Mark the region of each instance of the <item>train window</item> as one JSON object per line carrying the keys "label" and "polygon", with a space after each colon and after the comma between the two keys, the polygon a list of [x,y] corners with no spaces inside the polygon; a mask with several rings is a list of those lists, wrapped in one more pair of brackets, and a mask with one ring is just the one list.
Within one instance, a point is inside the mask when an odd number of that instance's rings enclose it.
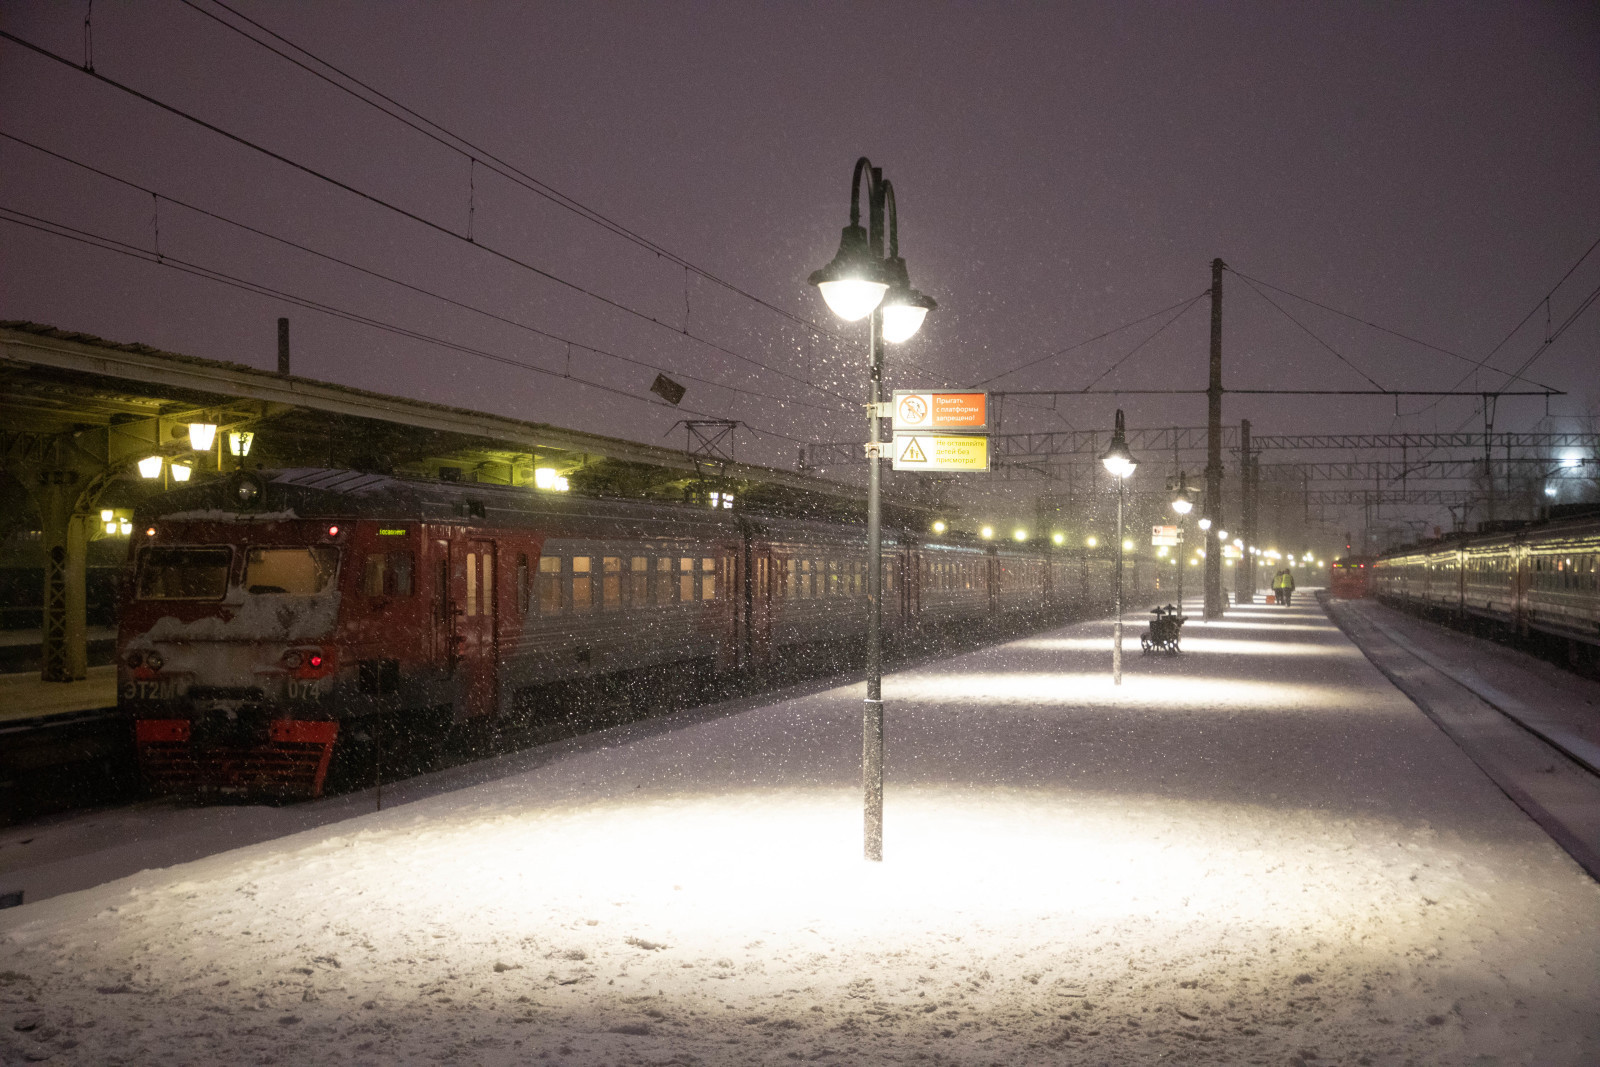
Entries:
{"label": "train window", "polygon": [[562,558],[558,556],[542,556],[539,561],[539,609],[541,613],[548,614],[560,613],[564,605],[563,564]]}
{"label": "train window", "polygon": [[248,592],[255,594],[313,595],[323,592],[331,582],[337,569],[338,548],[326,546],[289,548],[253,548],[248,551],[244,584]]}
{"label": "train window", "polygon": [[628,597],[630,604],[634,606],[642,606],[648,603],[648,567],[649,561],[647,557],[631,557],[630,566]]}
{"label": "train window", "polygon": [[482,571],[481,596],[481,613],[485,616],[493,616],[496,612],[496,603],[494,595],[494,555],[489,552],[485,552],[480,555]]}
{"label": "train window", "polygon": [[448,542],[441,541],[436,543],[438,554],[435,581],[436,610],[439,618],[444,619],[449,617],[449,587]]}
{"label": "train window", "polygon": [[524,615],[528,613],[530,605],[530,589],[529,561],[526,554],[519,553],[517,557],[516,572],[516,604],[518,613]]}
{"label": "train window", "polygon": [[143,549],[139,557],[137,589],[139,598],[147,600],[219,600],[225,595],[232,556],[231,548],[219,546],[207,548],[152,547]]}
{"label": "train window", "polygon": [[688,557],[680,557],[679,562],[679,578],[678,599],[683,602],[692,602],[695,598],[695,586],[693,574],[695,560]]}
{"label": "train window", "polygon": [[673,574],[673,562],[672,557],[657,557],[656,564],[655,587],[655,603],[660,604],[670,604],[673,600],[674,585]]}
{"label": "train window", "polygon": [[473,618],[477,613],[477,553],[466,553],[466,594],[465,615]]}
{"label": "train window", "polygon": [[572,606],[574,611],[585,612],[592,610],[593,604],[593,597],[591,571],[591,558],[586,556],[575,556],[572,560]]}
{"label": "train window", "polygon": [[363,593],[368,596],[409,596],[412,592],[412,553],[406,552],[377,552],[369,554],[364,561],[361,586]]}
{"label": "train window", "polygon": [[604,557],[602,565],[602,610],[618,610],[621,606],[621,557]]}
{"label": "train window", "polygon": [[702,567],[701,588],[701,599],[709,601],[717,599],[717,576],[715,572],[717,561],[713,558],[704,558],[701,562]]}
{"label": "train window", "polygon": [[798,564],[797,582],[795,587],[797,599],[810,599],[811,565],[811,560],[791,561]]}

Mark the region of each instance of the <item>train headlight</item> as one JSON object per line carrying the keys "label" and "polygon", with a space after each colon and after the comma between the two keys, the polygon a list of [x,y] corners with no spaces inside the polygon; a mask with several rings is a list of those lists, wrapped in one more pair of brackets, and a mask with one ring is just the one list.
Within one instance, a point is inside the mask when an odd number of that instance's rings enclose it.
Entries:
{"label": "train headlight", "polygon": [[302,662],[302,656],[300,652],[293,650],[284,653],[283,660],[284,665],[290,670],[295,670],[299,668]]}
{"label": "train headlight", "polygon": [[128,654],[126,658],[128,668],[137,669],[144,663],[144,658],[141,652],[137,651],[133,651]]}
{"label": "train headlight", "polygon": [[144,660],[145,666],[154,671],[160,671],[164,664],[164,659],[159,652],[151,651],[144,656]]}

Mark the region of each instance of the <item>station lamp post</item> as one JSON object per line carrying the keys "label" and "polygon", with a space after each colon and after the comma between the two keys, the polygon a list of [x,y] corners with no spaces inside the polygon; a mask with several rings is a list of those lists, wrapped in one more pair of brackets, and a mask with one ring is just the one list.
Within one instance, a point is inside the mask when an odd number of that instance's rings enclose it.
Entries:
{"label": "station lamp post", "polygon": [[[1187,485],[1185,472],[1180,470],[1171,505],[1172,510],[1179,516],[1179,545],[1186,545],[1187,518],[1194,506],[1194,491]],[[1184,563],[1181,547],[1177,553],[1179,562],[1177,596],[1179,613],[1181,617],[1183,608],[1183,583]],[[1208,528],[1210,524],[1207,520],[1202,520]]]}
{"label": "station lamp post", "polygon": [[1115,685],[1120,685],[1122,680],[1123,581],[1124,560],[1123,517],[1123,484],[1125,479],[1132,475],[1138,464],[1127,447],[1125,439],[1124,412],[1119,408],[1116,413],[1114,431],[1110,447],[1101,457],[1102,464],[1117,480],[1117,557],[1115,573],[1115,593],[1116,615],[1113,634],[1113,680]]}
{"label": "station lamp post", "polygon": [[[817,287],[832,312],[849,323],[869,317],[868,492],[868,602],[867,680],[863,716],[864,856],[870,861],[882,861],[883,815],[883,713],[881,690],[882,539],[881,534],[881,440],[883,344],[904,342],[916,333],[935,302],[910,286],[907,268],[898,251],[897,210],[893,186],[865,156],[855,163],[851,189],[849,225],[843,229],[838,251],[830,263],[810,275],[809,283]],[[868,195],[868,228],[860,226],[860,192],[865,177]]]}

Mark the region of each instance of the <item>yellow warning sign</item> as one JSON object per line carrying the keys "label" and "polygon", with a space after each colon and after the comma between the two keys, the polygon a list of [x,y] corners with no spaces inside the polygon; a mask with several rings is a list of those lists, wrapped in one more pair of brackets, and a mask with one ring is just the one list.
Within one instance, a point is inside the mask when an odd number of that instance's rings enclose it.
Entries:
{"label": "yellow warning sign", "polygon": [[985,471],[989,470],[988,437],[979,435],[924,435],[896,434],[894,438],[893,470],[948,471]]}

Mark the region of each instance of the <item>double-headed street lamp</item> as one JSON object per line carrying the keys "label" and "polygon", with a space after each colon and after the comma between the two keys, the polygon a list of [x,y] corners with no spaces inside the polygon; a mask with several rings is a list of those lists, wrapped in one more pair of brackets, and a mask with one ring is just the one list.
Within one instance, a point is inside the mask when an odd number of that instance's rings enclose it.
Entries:
{"label": "double-headed street lamp", "polygon": [[1127,447],[1125,436],[1124,413],[1119,408],[1116,413],[1113,437],[1109,448],[1101,457],[1102,465],[1117,479],[1117,559],[1115,573],[1116,620],[1114,626],[1113,661],[1113,682],[1120,686],[1122,678],[1123,584],[1124,548],[1123,527],[1123,484],[1125,479],[1132,475],[1138,464]]}
{"label": "double-headed street lamp", "polygon": [[[881,476],[880,464],[882,399],[883,342],[900,343],[915,335],[935,301],[910,287],[907,268],[898,251],[897,211],[893,187],[865,156],[855,164],[851,190],[850,223],[843,231],[838,252],[828,265],[810,274],[809,283],[817,286],[829,308],[842,319],[853,322],[870,316],[869,340],[868,469],[868,608],[867,687],[863,718],[864,856],[872,861],[882,861],[883,743],[883,711],[881,695],[881,615],[882,595]],[[866,177],[869,205],[867,229],[860,227],[860,191]],[[885,222],[889,246],[885,255]]]}

